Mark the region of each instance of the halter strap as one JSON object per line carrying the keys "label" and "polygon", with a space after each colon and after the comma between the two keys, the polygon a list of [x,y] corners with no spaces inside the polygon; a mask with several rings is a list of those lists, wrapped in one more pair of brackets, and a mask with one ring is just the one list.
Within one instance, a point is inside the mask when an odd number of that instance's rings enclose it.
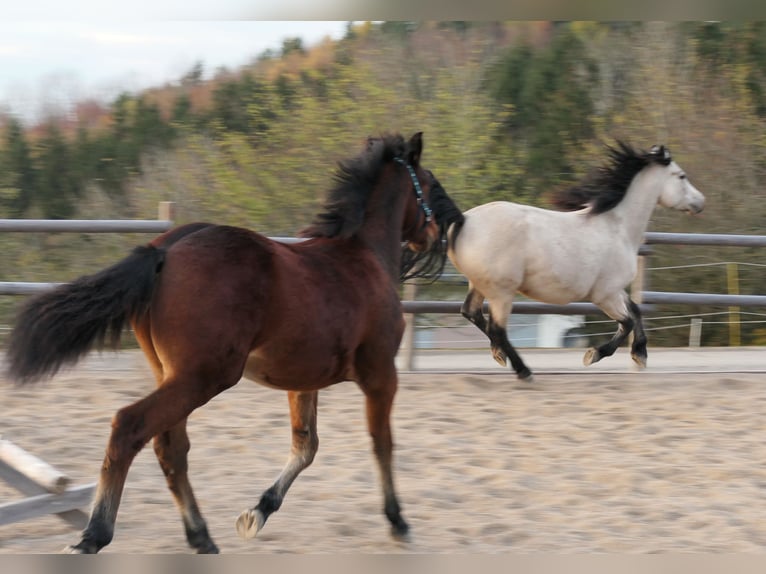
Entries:
{"label": "halter strap", "polygon": [[413,182],[418,205],[424,213],[426,218],[426,224],[430,223],[432,216],[432,211],[425,200],[423,194],[420,184],[413,167],[408,163],[399,157],[395,157],[394,161],[406,167]]}

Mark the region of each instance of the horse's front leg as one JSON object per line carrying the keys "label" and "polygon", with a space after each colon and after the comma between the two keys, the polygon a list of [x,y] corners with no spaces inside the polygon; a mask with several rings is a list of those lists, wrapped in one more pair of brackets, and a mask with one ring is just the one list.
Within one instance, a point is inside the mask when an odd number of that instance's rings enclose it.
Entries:
{"label": "horse's front leg", "polygon": [[399,381],[393,360],[387,366],[379,365],[373,368],[361,369],[359,385],[365,394],[368,428],[373,444],[373,451],[377,462],[382,483],[384,502],[384,512],[391,525],[391,533],[395,538],[406,539],[409,531],[409,526],[402,516],[394,485],[392,464],[393,450],[393,441],[390,420],[393,402]]}
{"label": "horse's front leg", "polygon": [[256,506],[243,512],[236,521],[236,529],[240,536],[245,539],[255,537],[271,514],[279,509],[290,486],[300,473],[312,463],[318,448],[317,419],[318,391],[302,392],[289,391],[288,395],[292,432],[292,443],[291,452],[287,463],[273,485],[262,494]]}

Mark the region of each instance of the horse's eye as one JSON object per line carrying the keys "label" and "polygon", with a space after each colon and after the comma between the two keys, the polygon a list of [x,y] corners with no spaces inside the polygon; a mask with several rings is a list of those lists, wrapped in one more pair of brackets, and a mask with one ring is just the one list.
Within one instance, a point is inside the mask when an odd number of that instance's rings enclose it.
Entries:
{"label": "horse's eye", "polygon": [[679,175],[680,179],[684,180],[685,178],[686,180],[686,174],[683,173]]}

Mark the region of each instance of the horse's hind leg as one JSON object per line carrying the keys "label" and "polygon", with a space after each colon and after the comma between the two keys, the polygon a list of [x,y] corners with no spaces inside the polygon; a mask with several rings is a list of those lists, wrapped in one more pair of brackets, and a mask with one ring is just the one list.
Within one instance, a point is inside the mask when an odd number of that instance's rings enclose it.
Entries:
{"label": "horse's hind leg", "polygon": [[641,368],[646,368],[647,362],[647,338],[643,326],[642,316],[639,306],[633,301],[628,299],[628,308],[632,315],[634,322],[634,326],[633,331],[634,335],[631,347],[631,356],[634,362]]}
{"label": "horse's hind leg", "polygon": [[292,392],[288,393],[292,432],[292,445],[291,452],[286,465],[273,485],[263,493],[257,505],[243,512],[236,521],[236,530],[242,538],[250,538],[255,537],[271,514],[279,509],[289,488],[298,475],[312,463],[318,448],[317,419],[317,391],[305,392]]}
{"label": "horse's hind leg", "polygon": [[[218,553],[219,550],[209,535],[206,523],[198,507],[188,476],[188,455],[190,444],[186,428],[187,419],[185,418],[173,427],[155,436],[153,440],[154,451],[167,482],[168,487],[181,514],[188,543],[200,554]],[[164,377],[163,368],[151,338],[147,324],[136,325],[135,335],[153,371],[158,386],[162,386]]]}
{"label": "horse's hind leg", "polygon": [[483,332],[490,339],[492,356],[501,366],[506,366],[508,355],[506,351],[506,347],[502,342],[502,337],[498,337],[497,329],[490,330],[490,325],[485,318],[482,309],[485,298],[483,294],[480,292],[469,282],[469,290],[461,308],[461,314]]}
{"label": "horse's hind leg", "polygon": [[111,542],[118,509],[128,470],[135,456],[154,436],[167,430],[185,419],[196,408],[214,396],[217,392],[205,393],[203,388],[196,388],[177,381],[169,381],[146,397],[118,411],[113,420],[111,433],[101,471],[90,518],[80,542],[69,549],[75,553],[95,553]]}
{"label": "horse's hind leg", "polygon": [[507,335],[506,324],[507,318],[510,313],[512,304],[510,300],[496,301],[490,301],[490,313],[489,324],[487,328],[487,332],[490,339],[494,357],[502,364],[506,364],[497,358],[502,351],[502,356],[506,356],[510,359],[512,367],[520,380],[532,382],[533,378],[532,372],[526,365],[509,340]]}
{"label": "horse's hind leg", "polygon": [[162,470],[166,478],[168,486],[181,513],[189,545],[202,555],[220,552],[209,534],[206,523],[200,512],[188,476],[188,465],[187,456],[190,446],[186,428],[186,418],[170,429],[155,436],[153,444],[156,455]]}
{"label": "horse's hind leg", "polygon": [[[487,323],[482,311],[484,296],[469,283],[469,290],[461,308],[461,314],[472,323],[478,327],[482,332],[488,335]],[[501,364],[505,365],[504,359]]]}
{"label": "horse's hind leg", "polygon": [[606,357],[613,355],[617,348],[622,345],[629,335],[635,328],[635,335],[632,350],[633,360],[641,367],[646,366],[646,338],[641,321],[640,309],[623,290],[617,295],[608,300],[598,303],[602,310],[611,318],[618,322],[618,329],[609,341],[597,347],[593,347],[587,350],[583,358],[584,365],[588,366]]}

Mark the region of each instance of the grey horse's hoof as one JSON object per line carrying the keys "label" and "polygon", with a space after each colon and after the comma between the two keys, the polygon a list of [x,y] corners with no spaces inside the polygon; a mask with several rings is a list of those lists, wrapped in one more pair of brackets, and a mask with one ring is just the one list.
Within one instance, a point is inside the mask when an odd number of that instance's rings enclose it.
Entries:
{"label": "grey horse's hoof", "polygon": [[632,354],[631,357],[634,362],[639,370],[644,370],[647,366],[647,357],[635,354]]}
{"label": "grey horse's hoof", "polygon": [[260,510],[254,509],[248,509],[239,516],[236,522],[236,529],[241,538],[246,539],[254,538],[264,525],[266,520]]}
{"label": "grey horse's hoof", "polygon": [[599,361],[601,357],[597,349],[595,348],[589,348],[585,353],[583,357],[583,365],[588,366]]}

